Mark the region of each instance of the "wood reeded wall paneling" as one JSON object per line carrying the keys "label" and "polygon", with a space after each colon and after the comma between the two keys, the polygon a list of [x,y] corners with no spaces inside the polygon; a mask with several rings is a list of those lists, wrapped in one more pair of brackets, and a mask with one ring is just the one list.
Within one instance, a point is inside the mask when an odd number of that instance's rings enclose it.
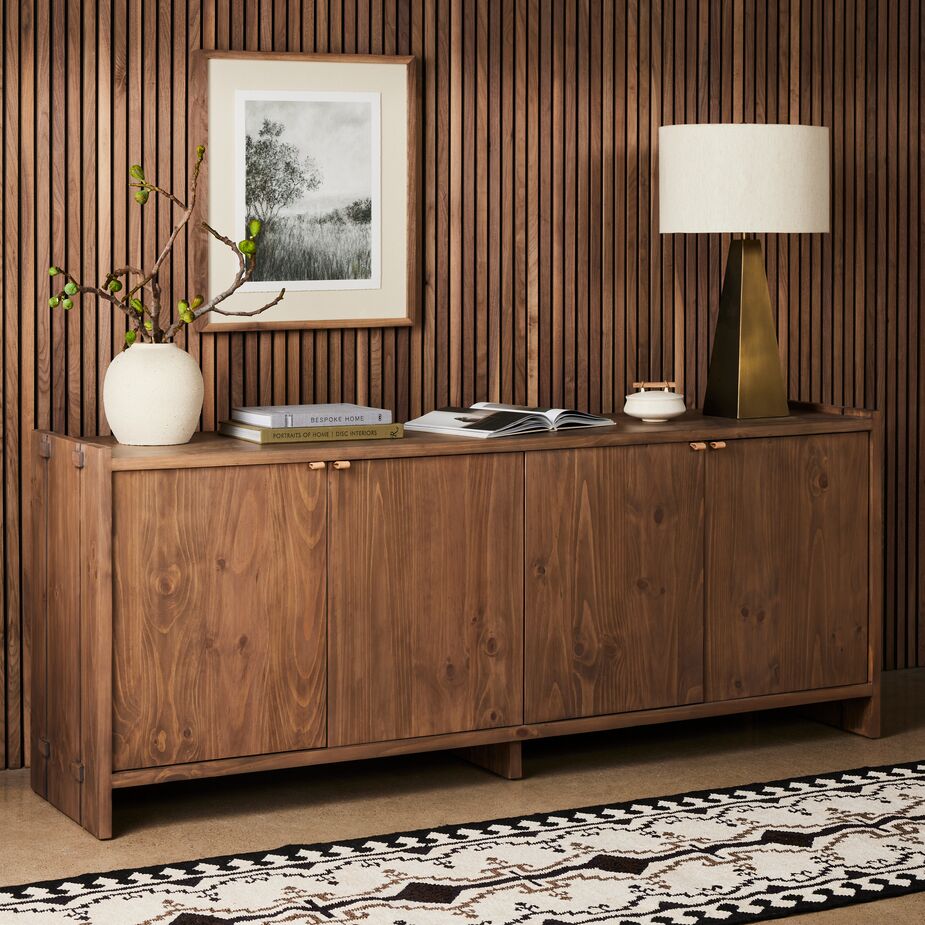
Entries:
{"label": "wood reeded wall paneling", "polygon": [[[620,0],[5,0],[3,6],[2,375],[4,684],[0,686],[6,764],[20,765],[28,710],[22,694],[30,644],[20,607],[23,488],[29,474],[26,437],[34,425],[76,435],[106,431],[101,406],[102,374],[122,339],[122,319],[88,301],[66,315],[46,310],[51,257],[91,279],[129,257],[150,255],[171,220],[162,203],[140,209],[125,195],[127,166],[141,161],[160,184],[184,185],[193,138],[189,133],[188,50],[215,48],[416,54],[423,60],[424,160],[424,307],[414,329],[205,335],[187,344],[204,369],[207,386],[204,425],[210,428],[236,402],[353,400],[392,407],[400,419],[443,404],[497,399],[613,410],[633,379],[676,376],[691,399],[701,398],[727,240],[719,236],[661,238],[657,233],[657,127],[662,123],[693,121],[805,122],[833,127],[834,225],[829,236],[768,237],[765,247],[791,397],[880,408],[886,422],[886,667],[925,664],[925,570],[920,571],[925,382],[919,312],[925,269],[922,257],[923,115],[921,108],[925,22],[919,0]],[[174,299],[187,294],[188,250],[181,243],[171,268]]]}

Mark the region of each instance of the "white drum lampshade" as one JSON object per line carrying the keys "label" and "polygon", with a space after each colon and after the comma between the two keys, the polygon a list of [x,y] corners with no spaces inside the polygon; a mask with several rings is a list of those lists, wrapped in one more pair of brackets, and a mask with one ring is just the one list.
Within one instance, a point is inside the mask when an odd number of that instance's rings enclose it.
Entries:
{"label": "white drum lampshade", "polygon": [[665,125],[659,129],[659,230],[663,233],[809,233],[830,231],[830,130],[825,127],[794,125],[732,124]]}
{"label": "white drum lampshade", "polygon": [[704,413],[737,418],[777,417],[789,414],[760,242],[745,236],[760,233],[816,233],[830,231],[830,130],[826,127],[766,124],[696,124],[660,127],[659,134],[659,229],[661,233],[730,233],[743,235],[730,244],[703,406]]}

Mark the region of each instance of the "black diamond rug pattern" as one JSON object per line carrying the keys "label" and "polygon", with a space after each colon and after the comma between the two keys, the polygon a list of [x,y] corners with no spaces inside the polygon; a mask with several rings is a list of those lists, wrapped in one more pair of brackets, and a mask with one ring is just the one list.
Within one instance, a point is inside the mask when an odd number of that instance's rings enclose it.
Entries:
{"label": "black diamond rug pattern", "polygon": [[773,782],[323,844],[287,846],[276,850],[103,873],[0,889],[0,924],[241,925],[372,923],[386,925],[736,925],[837,908],[925,890],[925,762],[814,775]]}

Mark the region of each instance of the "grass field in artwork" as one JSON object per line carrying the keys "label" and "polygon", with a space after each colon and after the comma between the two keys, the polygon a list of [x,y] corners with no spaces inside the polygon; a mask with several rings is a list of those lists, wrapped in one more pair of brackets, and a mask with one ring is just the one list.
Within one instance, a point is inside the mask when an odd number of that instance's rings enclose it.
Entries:
{"label": "grass field in artwork", "polygon": [[255,281],[296,281],[369,279],[371,275],[371,225],[367,223],[326,221],[304,216],[279,216],[262,232]]}

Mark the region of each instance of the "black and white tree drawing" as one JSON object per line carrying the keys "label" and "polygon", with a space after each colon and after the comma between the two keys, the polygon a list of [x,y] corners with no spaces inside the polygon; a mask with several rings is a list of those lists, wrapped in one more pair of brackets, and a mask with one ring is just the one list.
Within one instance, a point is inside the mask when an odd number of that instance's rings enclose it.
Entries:
{"label": "black and white tree drawing", "polygon": [[302,156],[295,145],[282,140],[284,128],[282,123],[264,119],[256,138],[248,133],[246,137],[246,196],[248,219],[257,217],[268,229],[278,217],[283,208],[289,206],[301,196],[319,187],[323,181],[322,173],[310,155]]}
{"label": "black and white tree drawing", "polygon": [[332,281],[362,281],[371,279],[375,188],[373,171],[379,168],[372,155],[372,111],[370,102],[347,100],[249,99],[245,107],[245,222],[255,217],[263,223],[260,265],[253,282],[279,282],[311,289],[314,282],[329,288]]}

